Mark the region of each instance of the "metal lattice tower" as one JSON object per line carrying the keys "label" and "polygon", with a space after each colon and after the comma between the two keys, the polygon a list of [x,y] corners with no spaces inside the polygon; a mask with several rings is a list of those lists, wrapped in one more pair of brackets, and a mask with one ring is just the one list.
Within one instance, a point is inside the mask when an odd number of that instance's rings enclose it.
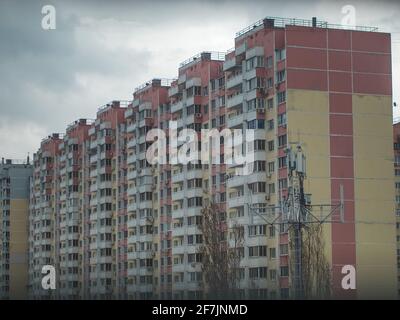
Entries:
{"label": "metal lattice tower", "polygon": [[[343,186],[340,184],[340,201],[336,204],[311,204],[311,195],[304,193],[304,181],[306,177],[306,158],[299,143],[293,143],[295,147],[291,145],[286,149],[288,172],[288,194],[284,198],[280,193],[278,205],[266,205],[263,207],[253,205],[250,194],[249,211],[252,217],[256,215],[269,225],[281,227],[287,232],[291,230],[291,240],[293,244],[291,263],[291,268],[292,272],[291,277],[295,299],[302,299],[306,298],[304,292],[303,266],[302,259],[303,254],[302,250],[303,246],[303,231],[312,224],[337,223],[344,223],[344,211]],[[316,215],[314,209],[319,209],[319,216]],[[334,214],[339,212],[339,216]]]}

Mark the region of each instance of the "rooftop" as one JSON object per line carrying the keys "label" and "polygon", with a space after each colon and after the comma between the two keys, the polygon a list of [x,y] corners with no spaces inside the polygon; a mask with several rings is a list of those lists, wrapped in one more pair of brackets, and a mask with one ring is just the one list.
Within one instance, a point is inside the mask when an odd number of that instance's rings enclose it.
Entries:
{"label": "rooftop", "polygon": [[184,67],[193,62],[199,60],[197,59],[204,60],[209,60],[220,61],[224,61],[225,59],[226,52],[206,51],[208,52],[203,52],[199,53],[180,63],[179,68],[180,68]]}
{"label": "rooftop", "polygon": [[163,87],[167,87],[171,86],[171,83],[177,79],[159,78],[154,78],[148,81],[135,88],[134,93],[137,93],[142,90],[151,85]]}
{"label": "rooftop", "polygon": [[245,34],[262,25],[265,25],[271,27],[283,28],[287,25],[323,28],[336,29],[349,30],[364,31],[373,32],[378,30],[378,27],[360,26],[356,26],[336,24],[331,24],[325,21],[320,21],[316,19],[306,20],[307,19],[290,18],[286,18],[268,16],[263,19],[261,19],[243,29],[236,33],[236,37],[239,37]]}
{"label": "rooftop", "polygon": [[111,107],[117,107],[115,108],[122,107],[126,107],[132,102],[128,100],[114,100],[104,105],[100,107],[99,107],[97,112],[100,113]]}

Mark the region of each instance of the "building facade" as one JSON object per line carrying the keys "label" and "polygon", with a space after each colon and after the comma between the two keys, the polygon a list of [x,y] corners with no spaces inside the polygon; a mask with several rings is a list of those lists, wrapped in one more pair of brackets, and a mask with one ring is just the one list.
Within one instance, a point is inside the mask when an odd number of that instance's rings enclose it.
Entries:
{"label": "building facade", "polygon": [[[235,289],[239,298],[284,299],[293,297],[289,232],[253,214],[252,208],[278,207],[289,193],[287,150],[291,145],[301,145],[307,157],[307,176],[304,187],[312,203],[335,205],[342,200],[344,209],[343,222],[323,225],[323,252],[329,263],[333,298],[394,298],[397,293],[396,240],[393,179],[391,58],[390,35],[367,27],[349,30],[315,20],[266,18],[237,33],[234,48],[225,53],[203,52],[181,63],[175,80],[154,79],[136,88],[131,102],[115,101],[99,109],[94,122],[79,120],[68,128],[65,137],[55,135],[44,141],[34,159],[35,168],[31,194],[30,237],[30,277],[33,289],[40,291],[40,264],[57,265],[59,288],[54,295],[59,298],[199,299],[207,297],[207,284],[204,280],[201,249],[205,240],[202,231],[203,209],[212,204],[220,217],[222,242],[239,252],[238,279]],[[179,136],[183,129],[192,129],[199,138],[203,128],[221,133],[224,129],[255,130],[254,140],[244,146],[255,155],[248,175],[234,174],[240,165],[224,161],[228,155],[224,136],[209,144],[212,151],[206,160],[177,163],[173,145],[179,149],[187,141]],[[155,138],[145,139],[152,129],[160,129],[165,133],[166,162],[151,163],[146,160]],[[351,265],[356,271],[356,288],[347,290],[342,287],[343,268]],[[233,229],[238,225],[242,239],[237,249]],[[198,145],[201,155],[205,153],[203,145]],[[340,185],[345,192],[340,198]]]}
{"label": "building facade", "polygon": [[33,170],[28,157],[27,161],[17,161],[3,158],[0,164],[0,299],[27,299],[28,295],[28,255],[29,201],[29,184],[32,177]]}
{"label": "building facade", "polygon": [[398,295],[400,298],[400,123],[396,122],[393,126],[393,137],[394,145],[393,143],[394,155],[394,164],[395,186],[396,218],[396,226],[397,234],[396,232],[397,248],[397,258],[398,280]]}

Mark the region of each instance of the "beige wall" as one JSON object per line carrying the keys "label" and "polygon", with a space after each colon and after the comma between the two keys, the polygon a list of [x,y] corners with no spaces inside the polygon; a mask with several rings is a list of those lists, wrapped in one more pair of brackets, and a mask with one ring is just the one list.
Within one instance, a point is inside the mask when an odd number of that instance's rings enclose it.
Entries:
{"label": "beige wall", "polygon": [[10,276],[10,299],[27,299],[28,272],[28,255],[27,257],[28,249],[28,200],[24,199],[13,199],[10,204],[10,266],[9,270]]}
{"label": "beige wall", "polygon": [[395,197],[393,163],[393,142],[391,97],[353,95],[354,164],[355,186],[355,199],[357,279],[358,298],[395,298],[397,294],[396,241],[395,210]]}

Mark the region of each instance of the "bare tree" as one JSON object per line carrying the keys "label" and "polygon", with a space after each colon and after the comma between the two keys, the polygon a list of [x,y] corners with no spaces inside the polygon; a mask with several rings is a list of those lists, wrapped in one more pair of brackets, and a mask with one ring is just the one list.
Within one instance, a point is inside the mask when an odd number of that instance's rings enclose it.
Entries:
{"label": "bare tree", "polygon": [[[301,248],[302,270],[302,276],[303,294],[305,299],[329,299],[331,295],[331,271],[329,263],[325,255],[325,244],[322,229],[322,224],[318,223],[307,224],[307,227],[302,229],[302,244]],[[294,250],[294,246],[292,241],[289,243],[291,250]],[[293,229],[290,234],[291,236]]]}
{"label": "bare tree", "polygon": [[[202,266],[203,278],[207,288],[209,298],[214,299],[222,299],[235,298],[238,286],[239,268],[241,256],[241,248],[243,245],[243,227],[235,225],[229,230],[226,223],[225,214],[220,211],[217,205],[212,204],[202,209],[202,223],[200,227],[203,234],[203,242],[199,250],[202,255]],[[232,245],[230,246],[227,239],[228,235],[228,231],[230,231]]]}

